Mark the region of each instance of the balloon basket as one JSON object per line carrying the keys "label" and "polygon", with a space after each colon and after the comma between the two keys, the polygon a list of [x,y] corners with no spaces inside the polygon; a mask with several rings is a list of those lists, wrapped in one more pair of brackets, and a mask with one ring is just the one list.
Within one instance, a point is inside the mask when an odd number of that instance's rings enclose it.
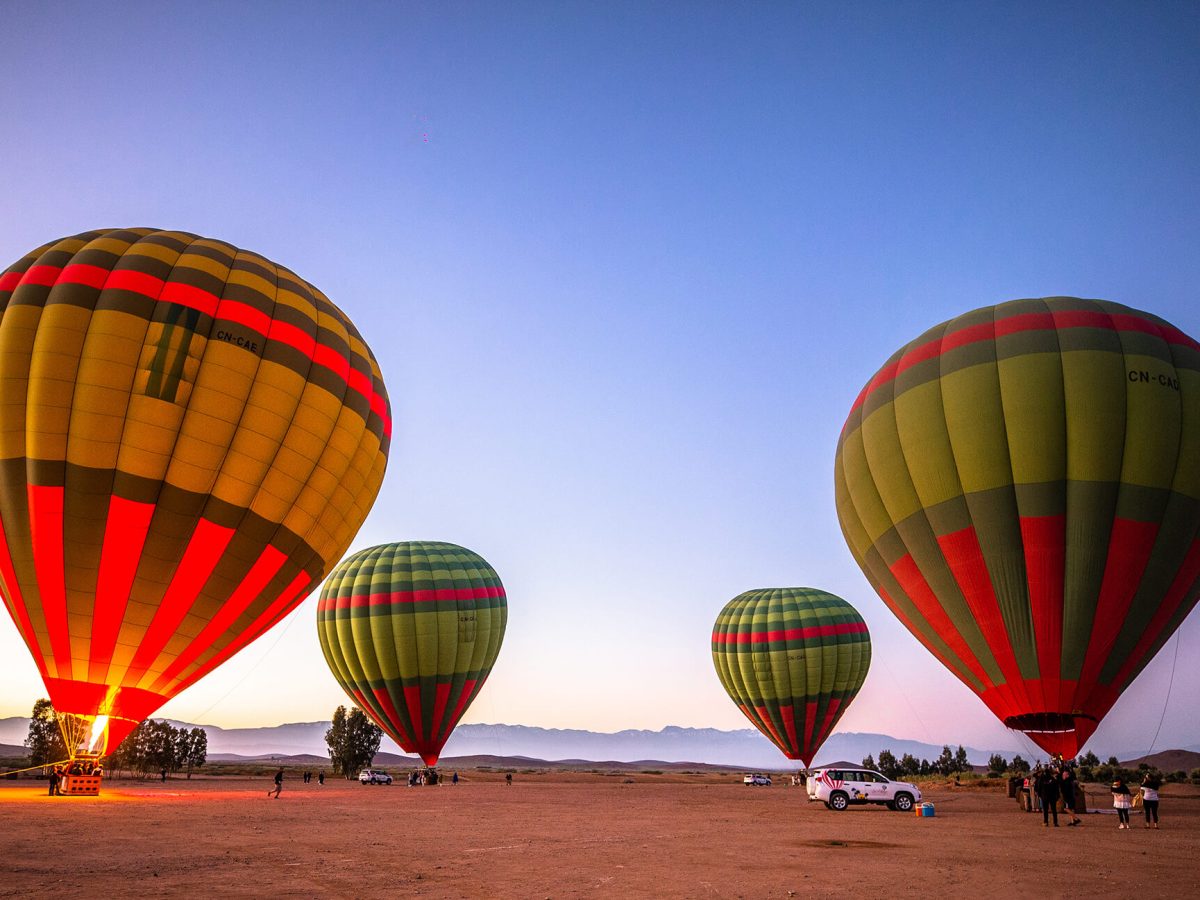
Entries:
{"label": "balloon basket", "polygon": [[93,775],[67,774],[62,776],[59,786],[60,793],[65,796],[99,796],[102,776],[97,774]]}

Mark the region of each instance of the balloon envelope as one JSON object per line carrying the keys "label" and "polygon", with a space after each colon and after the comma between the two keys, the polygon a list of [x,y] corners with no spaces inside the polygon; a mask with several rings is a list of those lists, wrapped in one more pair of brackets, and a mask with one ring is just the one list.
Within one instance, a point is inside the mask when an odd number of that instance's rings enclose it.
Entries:
{"label": "balloon envelope", "polygon": [[407,752],[417,752],[428,765],[435,765],[441,750],[457,722],[482,687],[498,656],[507,620],[507,599],[499,575],[481,556],[459,546],[440,542],[403,542],[377,546],[353,554],[335,568],[322,589],[317,615],[319,641],[331,670],[347,694]]}
{"label": "balloon envelope", "polygon": [[813,587],[749,590],[730,601],[719,614],[712,635],[712,658],[720,681],[739,708],[789,759],[800,759],[808,766],[865,681],[871,658],[870,638],[865,622],[849,602]]}
{"label": "balloon envelope", "polygon": [[313,589],[348,546],[376,496],[385,468],[391,427],[388,401],[377,363],[351,323],[324,295],[282,266],[222,242],[180,232],[128,229],[89,232],[46,244],[0,275],[0,585],[6,605],[38,667],[55,708],[62,716],[109,722],[95,749],[112,749],[140,720],[282,619]]}
{"label": "balloon envelope", "polygon": [[1014,301],[974,311],[937,326],[898,350],[862,390],[843,429],[836,456],[836,502],[842,529],[853,555],[882,598],[909,630],[1010,727],[1025,732],[1047,752],[1073,758],[1127,685],[1135,678],[1197,602],[1200,555],[1200,344],[1154,315],[1105,301],[1051,298]]}

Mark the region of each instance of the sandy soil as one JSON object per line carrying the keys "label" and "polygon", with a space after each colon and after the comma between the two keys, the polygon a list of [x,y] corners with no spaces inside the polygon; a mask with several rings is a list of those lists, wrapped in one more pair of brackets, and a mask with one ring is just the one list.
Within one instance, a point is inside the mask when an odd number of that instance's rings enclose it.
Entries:
{"label": "sandy soil", "polygon": [[490,773],[470,777],[457,787],[368,787],[342,781],[306,785],[291,775],[279,800],[266,797],[270,779],[228,778],[110,783],[101,798],[48,798],[44,782],[0,782],[0,896],[75,897],[179,896],[372,897],[420,895],[434,897],[782,897],[853,892],[860,896],[1039,897],[1132,894],[1196,897],[1200,829],[1200,788],[1171,785],[1163,791],[1161,831],[1143,830],[1139,812],[1132,831],[1118,831],[1112,812],[1088,815],[1082,828],[1042,829],[1039,815],[1022,813],[1003,794],[942,787],[926,792],[938,812],[932,820],[866,806],[835,814],[787,785],[753,789],[715,776],[518,775],[511,789]]}

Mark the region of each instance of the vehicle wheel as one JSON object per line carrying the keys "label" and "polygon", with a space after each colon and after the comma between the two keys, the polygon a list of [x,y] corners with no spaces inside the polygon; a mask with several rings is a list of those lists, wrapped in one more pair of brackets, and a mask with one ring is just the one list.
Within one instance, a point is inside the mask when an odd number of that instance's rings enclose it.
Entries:
{"label": "vehicle wheel", "polygon": [[830,808],[836,811],[843,811],[849,806],[849,798],[847,794],[841,791],[835,791],[830,795],[830,799],[828,804]]}
{"label": "vehicle wheel", "polygon": [[898,793],[893,801],[895,809],[902,812],[911,812],[914,802],[912,795],[905,793]]}

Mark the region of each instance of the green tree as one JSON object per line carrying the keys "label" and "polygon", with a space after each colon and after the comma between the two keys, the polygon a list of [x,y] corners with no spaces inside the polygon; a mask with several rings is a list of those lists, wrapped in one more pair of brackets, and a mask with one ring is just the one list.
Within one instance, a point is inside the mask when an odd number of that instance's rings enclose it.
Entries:
{"label": "green tree", "polygon": [[944,745],[941,753],[938,758],[934,761],[933,766],[934,770],[939,774],[947,776],[951,774],[954,770],[954,757],[948,745]]}
{"label": "green tree", "polygon": [[872,755],[868,754],[862,761],[863,768],[878,771],[875,761]]}
{"label": "green tree", "polygon": [[68,755],[58,724],[57,716],[50,700],[44,698],[36,701],[32,710],[28,733],[24,742],[31,765],[46,767],[65,760]]}
{"label": "green tree", "polygon": [[1010,770],[1016,774],[1027,774],[1030,770],[1030,764],[1018,754],[1013,757],[1010,766]]}
{"label": "green tree", "polygon": [[207,753],[207,735],[204,729],[196,727],[189,730],[181,728],[177,730],[176,744],[177,764],[185,768],[187,778],[191,778],[193,769],[201,767],[205,764]]}
{"label": "green tree", "polygon": [[988,773],[989,777],[999,777],[1009,769],[1009,762],[1000,754],[996,753],[989,757],[988,766]]}
{"label": "green tree", "polygon": [[971,771],[972,768],[965,749],[962,745],[959,745],[954,757],[954,771],[960,773]]}
{"label": "green tree", "polygon": [[1079,761],[1081,765],[1093,767],[1100,765],[1100,761],[1097,755],[1093,751],[1089,751],[1081,757]]}
{"label": "green tree", "polygon": [[890,779],[894,779],[899,778],[902,773],[900,765],[893,754],[889,749],[885,749],[880,752],[878,763],[878,771],[886,777]]}
{"label": "green tree", "polygon": [[1110,756],[1110,758],[1106,761],[1106,765],[1112,767],[1119,767],[1120,763],[1116,756]]}
{"label": "green tree", "polygon": [[383,734],[382,729],[368,718],[359,707],[353,707],[348,713],[344,706],[339,706],[333,716],[330,728],[325,736],[333,769],[335,773],[351,778],[356,771],[370,764],[378,750]]}
{"label": "green tree", "polygon": [[899,763],[901,775],[915,776],[920,774],[920,761],[915,758],[912,754],[904,753]]}

